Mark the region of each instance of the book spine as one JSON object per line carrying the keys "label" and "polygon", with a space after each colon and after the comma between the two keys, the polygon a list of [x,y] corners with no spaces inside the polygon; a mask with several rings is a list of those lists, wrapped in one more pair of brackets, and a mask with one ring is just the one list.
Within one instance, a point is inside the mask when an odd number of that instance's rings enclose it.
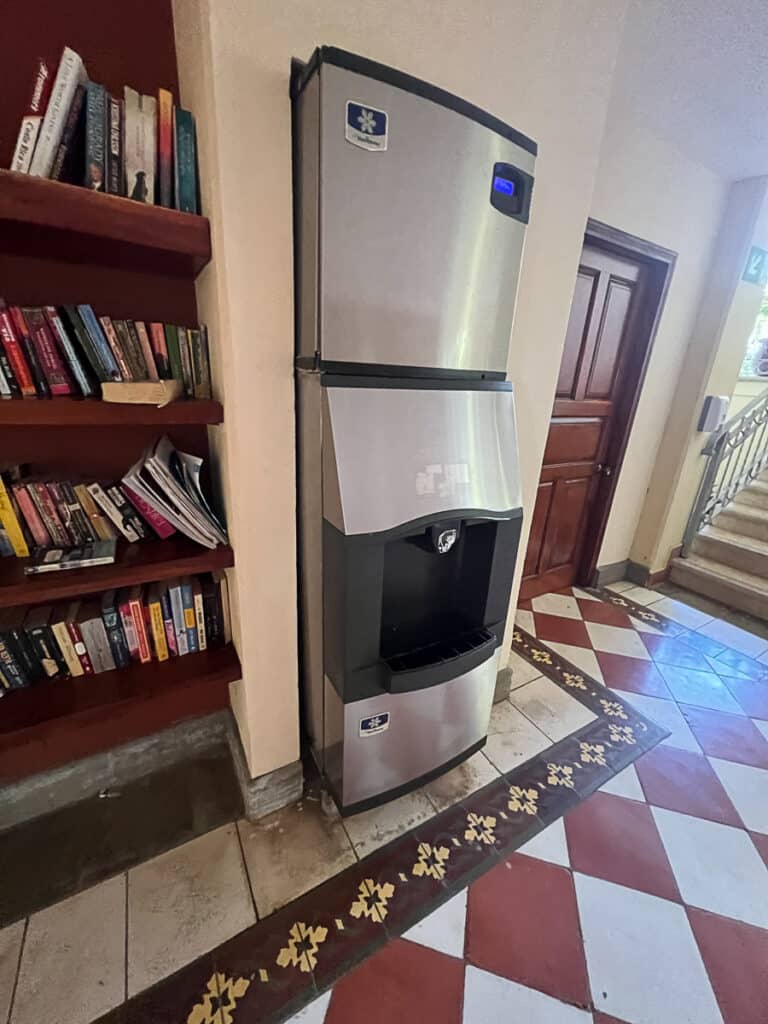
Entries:
{"label": "book spine", "polygon": [[10,644],[13,651],[29,682],[33,684],[40,681],[44,678],[43,668],[36,656],[30,641],[23,629],[15,627],[6,631],[6,639]]}
{"label": "book spine", "polygon": [[173,172],[173,98],[169,91],[161,88],[158,92],[158,199],[161,206],[171,208],[173,204],[172,186]]}
{"label": "book spine", "polygon": [[67,534],[70,545],[80,545],[87,542],[80,531],[79,524],[74,523],[71,511],[61,488],[57,482],[50,482],[45,486],[53,502],[63,528]]}
{"label": "book spine", "polygon": [[77,162],[75,158],[74,150],[78,145],[77,135],[85,103],[86,90],[84,85],[80,84],[76,88],[62,134],[61,140],[56,152],[50,175],[51,179],[64,181],[75,180],[79,183],[79,178],[75,179],[74,175],[70,178],[70,172]]}
{"label": "book spine", "polygon": [[199,382],[196,388],[196,397],[209,400],[212,396],[212,388],[210,362],[209,344],[207,326],[201,325],[197,334],[199,349]]}
{"label": "book spine", "polygon": [[84,673],[83,667],[76,652],[66,625],[65,621],[57,621],[51,627],[56,640],[69,672],[74,677],[82,676]]}
{"label": "book spine", "polygon": [[63,364],[54,343],[53,337],[42,309],[24,307],[22,312],[28,326],[32,342],[43,374],[48,384],[52,395],[57,396],[70,394],[72,389]]}
{"label": "book spine", "polygon": [[203,652],[207,647],[207,637],[205,625],[205,620],[203,596],[200,584],[196,581],[193,587],[193,597],[196,627],[198,645],[198,649]]}
{"label": "book spine", "polygon": [[155,198],[156,102],[154,98],[144,95],[140,96],[136,91],[126,86],[124,92],[125,129],[124,144],[124,159],[126,175],[126,193],[132,199],[153,205]]}
{"label": "book spine", "polygon": [[99,618],[90,619],[89,623],[91,640],[96,650],[99,663],[101,667],[101,671],[111,671],[115,669],[116,665],[108,638],[103,620],[99,614]]}
{"label": "book spine", "polygon": [[191,581],[187,577],[181,580],[181,589],[184,617],[184,624],[186,632],[188,648],[190,653],[196,653],[199,648],[197,634],[197,627],[194,603],[194,596]]}
{"label": "book spine", "polygon": [[124,523],[129,523],[137,535],[139,539],[146,539],[149,535],[146,525],[138,513],[131,505],[118,485],[113,485],[107,489],[107,494],[117,509]]}
{"label": "book spine", "polygon": [[55,307],[51,306],[45,306],[43,311],[62,355],[72,374],[76,383],[84,397],[89,397],[93,395],[94,391],[78,355]]}
{"label": "book spine", "polygon": [[123,482],[121,486],[127,498],[134,506],[140,515],[146,520],[157,535],[162,539],[166,539],[177,531],[174,526],[150,505],[127,484]]}
{"label": "book spine", "polygon": [[209,646],[215,646],[222,638],[218,597],[218,588],[209,572],[202,577],[202,588],[205,622],[206,635]]}
{"label": "book spine", "polygon": [[127,595],[119,599],[118,610],[130,656],[132,660],[139,660],[139,645],[137,633],[133,618],[129,599]]}
{"label": "book spine", "polygon": [[127,361],[124,353],[114,325],[110,317],[106,316],[100,316],[99,319],[103,332],[112,351],[114,357],[124,381],[130,381],[134,379],[132,372]]}
{"label": "book spine", "polygon": [[175,656],[178,654],[173,617],[169,592],[167,587],[164,587],[161,592],[160,597],[166,641],[170,656]]}
{"label": "book spine", "polygon": [[29,327],[20,308],[12,306],[9,310],[27,365],[29,368],[37,396],[47,398],[51,396],[51,390],[39,359],[36,347],[33,342]]}
{"label": "book spine", "polygon": [[46,547],[51,545],[51,537],[46,528],[36,506],[26,488],[22,483],[12,484],[12,491],[29,530],[36,545]]}
{"label": "book spine", "polygon": [[45,177],[49,176],[77,85],[82,83],[85,76],[82,61],[78,54],[65,46],[59,65],[30,167],[30,174]]}
{"label": "book spine", "polygon": [[5,351],[0,343],[0,398],[5,399],[9,399],[13,397],[10,386],[9,381],[11,375]]}
{"label": "book spine", "polygon": [[169,653],[166,638],[161,603],[159,599],[151,599],[148,605],[154,648],[156,655],[158,661],[162,662],[169,659]]}
{"label": "book spine", "polygon": [[135,328],[137,332],[143,359],[146,365],[151,382],[160,380],[155,361],[153,351],[145,324],[141,321],[135,321]]}
{"label": "book spine", "polygon": [[4,635],[0,635],[0,663],[2,666],[4,676],[9,680],[11,688],[15,689],[22,688],[29,685],[29,680],[22,666],[17,658],[15,650]]}
{"label": "book spine", "polygon": [[191,358],[187,328],[182,327],[178,327],[178,341],[182,371],[182,377],[185,393],[187,397],[192,397],[194,393],[194,384],[193,380]]}
{"label": "book spine", "polygon": [[149,324],[149,331],[151,344],[155,363],[160,380],[165,380],[170,378],[170,371],[168,359],[168,353],[165,336],[164,325],[158,322],[153,322]]}
{"label": "book spine", "polygon": [[93,620],[84,620],[79,622],[80,632],[95,674],[99,674],[106,670],[101,655],[101,651],[95,631],[95,624]]}
{"label": "book spine", "polygon": [[76,306],[69,305],[63,307],[78,343],[86,359],[98,381],[105,381],[111,379],[96,350],[89,334],[86,330]]}
{"label": "book spine", "polygon": [[115,600],[115,590],[106,591],[102,598],[102,618],[116,667],[121,668],[127,667],[130,662],[130,652],[123,630],[119,612]]}
{"label": "book spine", "polygon": [[28,557],[30,553],[27,543],[9,493],[1,476],[0,477],[0,522],[8,537],[14,553],[18,557]]}
{"label": "book spine", "polygon": [[[16,329],[18,325],[14,306],[10,309],[3,304],[0,308],[0,339],[15,381],[21,394],[26,397],[35,396],[36,390],[29,367],[25,359]],[[20,310],[17,315],[21,316]]]}
{"label": "book spine", "polygon": [[184,615],[184,608],[180,583],[175,583],[169,586],[169,593],[176,640],[176,645],[179,656],[186,655],[189,651]]}
{"label": "book spine", "polygon": [[174,109],[175,147],[175,182],[176,186],[175,205],[178,211],[198,214],[197,191],[197,171],[195,131],[194,118],[190,112],[177,107]]}
{"label": "book spine", "polygon": [[134,340],[128,328],[128,322],[124,320],[114,319],[113,323],[119,342],[121,350],[130,370],[131,380],[138,381],[146,378],[146,373],[139,355],[138,348],[134,349]]}
{"label": "book spine", "polygon": [[101,512],[84,484],[76,484],[73,489],[89,521],[92,530],[100,540],[108,540],[113,539],[118,535],[111,523]]}
{"label": "book spine", "polygon": [[[66,622],[66,627],[68,631],[75,651],[85,675],[90,675],[94,674],[94,667],[87,649],[80,627],[72,616],[72,611],[69,612]],[[77,602],[74,607],[77,608]]]}
{"label": "book spine", "polygon": [[151,650],[144,617],[143,605],[140,596],[132,596],[129,603],[130,609],[134,624],[138,645],[138,658],[141,663],[148,663],[151,659]]}
{"label": "book spine", "polygon": [[143,353],[141,344],[135,322],[128,320],[125,321],[126,327],[130,340],[136,371],[135,380],[149,380],[149,370]]}
{"label": "book spine", "polygon": [[66,548],[71,546],[71,540],[59,518],[53,498],[44,482],[33,482],[27,485],[27,490],[36,506],[38,511],[55,546]]}
{"label": "book spine", "polygon": [[63,499],[67,505],[70,517],[81,539],[78,543],[83,544],[88,544],[100,539],[94,528],[71,483],[67,481],[63,481],[58,484]]}
{"label": "book spine", "polygon": [[87,485],[87,489],[91,496],[111,521],[123,537],[130,542],[138,541],[139,537],[130,522],[126,522],[113,502],[98,483]]}
{"label": "book spine", "polygon": [[106,191],[106,147],[107,111],[107,95],[104,86],[90,80],[86,86],[85,174],[83,184],[89,189],[102,192]]}
{"label": "book spine", "polygon": [[53,73],[48,61],[43,58],[37,58],[32,90],[29,102],[22,120],[10,167],[13,172],[28,173],[31,165],[34,151],[53,84]]}
{"label": "book spine", "polygon": [[50,640],[48,627],[40,625],[26,630],[34,653],[41,666],[43,672],[47,678],[54,678],[62,674],[61,668]]}
{"label": "book spine", "polygon": [[183,383],[183,370],[181,362],[178,339],[178,329],[175,325],[169,324],[165,324],[164,328],[168,353],[171,378],[179,381]]}
{"label": "book spine", "polygon": [[120,371],[91,306],[87,304],[79,304],[77,308],[85,328],[92,340],[101,361],[107,373],[107,379],[114,380],[120,380]]}
{"label": "book spine", "polygon": [[108,99],[108,142],[107,165],[107,184],[108,190],[111,194],[124,195],[122,151],[123,132],[122,113],[122,102],[111,95]]}

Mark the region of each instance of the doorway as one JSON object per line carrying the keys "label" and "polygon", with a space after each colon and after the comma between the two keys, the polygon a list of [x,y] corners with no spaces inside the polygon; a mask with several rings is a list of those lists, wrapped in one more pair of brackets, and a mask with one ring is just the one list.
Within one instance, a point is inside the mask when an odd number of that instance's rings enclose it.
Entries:
{"label": "doorway", "polygon": [[520,595],[524,599],[575,584],[592,584],[600,549],[658,321],[677,254],[591,219],[588,223],[576,281],[525,560]]}

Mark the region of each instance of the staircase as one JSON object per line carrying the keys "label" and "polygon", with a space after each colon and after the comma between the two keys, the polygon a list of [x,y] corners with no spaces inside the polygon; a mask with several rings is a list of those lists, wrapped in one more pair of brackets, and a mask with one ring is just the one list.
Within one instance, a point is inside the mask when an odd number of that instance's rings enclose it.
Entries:
{"label": "staircase", "polygon": [[708,461],[686,531],[682,556],[672,560],[670,579],[681,586],[768,621],[768,444],[768,388],[712,436],[703,452]]}

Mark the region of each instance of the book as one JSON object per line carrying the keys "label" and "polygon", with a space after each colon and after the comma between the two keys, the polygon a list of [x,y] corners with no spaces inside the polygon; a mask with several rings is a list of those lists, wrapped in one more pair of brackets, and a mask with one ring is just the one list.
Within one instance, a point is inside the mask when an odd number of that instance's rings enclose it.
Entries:
{"label": "book", "polygon": [[223,641],[223,631],[221,619],[221,610],[219,592],[219,588],[211,573],[209,572],[201,575],[202,596],[206,638],[209,646],[215,646]]}
{"label": "book", "polygon": [[34,649],[24,629],[23,622],[26,613],[24,608],[11,608],[0,610],[0,635],[21,671],[21,674],[28,684],[32,684],[42,681],[45,676],[44,671],[37,657]]}
{"label": "book", "polygon": [[119,195],[124,195],[123,170],[123,137],[122,114],[122,100],[108,95],[107,102],[107,126],[108,136],[107,159],[107,191],[112,194]]}
{"label": "book", "polygon": [[37,392],[31,373],[23,352],[16,328],[16,319],[11,308],[7,307],[4,301],[0,299],[0,340],[6,356],[7,362],[17,386],[17,392],[26,397],[34,396]]}
{"label": "book", "polygon": [[128,601],[138,644],[138,659],[142,664],[151,661],[151,652],[149,636],[147,631],[144,610],[143,587],[138,584],[129,589]]}
{"label": "book", "polygon": [[32,682],[21,653],[13,636],[13,628],[17,615],[15,609],[5,609],[0,612],[0,667],[11,689],[18,689],[27,686]]}
{"label": "book", "polygon": [[130,588],[121,588],[117,593],[115,598],[119,614],[130,656],[132,660],[139,660],[139,643],[130,602]]}
{"label": "book", "polygon": [[35,553],[30,562],[24,569],[24,574],[33,575],[54,571],[83,568],[114,563],[115,559],[116,543],[114,539],[106,541],[98,541],[69,549],[55,548],[47,548]]}
{"label": "book", "polygon": [[189,653],[189,648],[184,615],[184,607],[180,579],[171,579],[167,584],[175,635],[177,652],[180,657]]}
{"label": "book", "polygon": [[137,335],[129,330],[128,321],[113,318],[113,323],[123,355],[129,367],[131,376],[129,380],[138,381],[146,379],[147,373],[142,360]]}
{"label": "book", "polygon": [[43,481],[29,481],[26,485],[26,489],[37,509],[54,545],[67,548],[71,546],[71,540],[60,518],[52,495]]}
{"label": "book", "polygon": [[58,487],[64,500],[68,507],[70,517],[80,538],[77,544],[87,544],[101,539],[95,529],[93,524],[73,486],[69,481],[59,481]]}
{"label": "book", "polygon": [[90,527],[96,535],[95,539],[104,540],[111,540],[117,536],[117,532],[108,518],[103,513],[92,497],[85,484],[80,483],[73,486],[73,490],[89,521]]}
{"label": "book", "polygon": [[113,503],[125,524],[129,524],[140,539],[146,539],[149,535],[148,527],[136,509],[128,500],[126,495],[119,486],[115,484],[106,488],[106,494]]}
{"label": "book", "polygon": [[199,645],[197,631],[197,624],[194,600],[194,595],[192,587],[192,582],[190,576],[185,576],[180,579],[182,601],[184,618],[184,624],[186,632],[188,649],[190,653],[196,653],[199,649]]}
{"label": "book", "polygon": [[130,519],[125,519],[111,498],[97,482],[87,485],[88,492],[124,538],[130,542],[135,542],[139,540],[139,535],[136,531]]}
{"label": "book", "polygon": [[157,109],[158,125],[158,204],[171,209],[173,205],[172,187],[173,183],[173,96],[167,89],[159,88],[158,93]]}
{"label": "book", "polygon": [[56,347],[53,334],[42,309],[34,307],[23,307],[22,313],[26,322],[40,367],[49,387],[51,395],[56,396],[72,394],[72,388],[63,362]]}
{"label": "book", "polygon": [[94,668],[79,625],[78,618],[81,602],[73,601],[68,606],[64,616],[64,621],[74,649],[85,675],[90,675],[94,673]]}
{"label": "book", "polygon": [[58,482],[51,481],[46,484],[47,490],[53,502],[62,525],[68,537],[70,546],[88,542],[88,538],[83,537],[79,520],[74,520],[71,509]]}
{"label": "book", "polygon": [[141,321],[135,321],[134,325],[137,333],[141,349],[142,357],[148,373],[148,380],[157,382],[160,378],[155,363],[153,351],[145,324]]}
{"label": "book", "polygon": [[30,553],[20,520],[12,499],[12,492],[7,488],[2,476],[0,474],[0,523],[7,536],[14,554],[18,557],[28,557]]}
{"label": "book", "polygon": [[50,174],[51,179],[69,183],[82,184],[85,172],[85,136],[86,90],[85,85],[79,84],[76,88]]}
{"label": "book", "polygon": [[9,383],[10,369],[7,363],[7,358],[1,343],[0,346],[0,399],[9,399],[13,397]]}
{"label": "book", "polygon": [[167,586],[163,586],[160,592],[160,596],[167,647],[171,656],[177,656],[178,654],[174,624],[169,593]]}
{"label": "book", "polygon": [[166,539],[176,532],[175,527],[149,504],[128,485],[123,482],[122,489],[127,499],[133,504],[137,511],[161,539]]}
{"label": "book", "polygon": [[84,325],[76,306],[72,305],[63,305],[61,309],[82,353],[96,380],[102,382],[111,379],[89,334]]}
{"label": "book", "polygon": [[83,183],[89,189],[102,192],[106,191],[107,115],[107,94],[103,85],[89,80],[86,85],[85,163],[85,173]]}
{"label": "book", "polygon": [[201,581],[195,576],[191,581],[192,593],[198,646],[198,650],[202,651],[207,649],[207,635],[205,625],[205,619],[202,586]]}
{"label": "book", "polygon": [[106,380],[120,380],[120,371],[104,334],[91,306],[87,304],[78,304],[77,309],[84,326],[93,343],[95,349],[107,375]]}
{"label": "book", "polygon": [[29,173],[36,176],[49,177],[56,153],[61,140],[65,124],[77,86],[84,83],[87,77],[81,57],[73,50],[65,45],[58,67],[30,166]]}
{"label": "book", "polygon": [[199,213],[197,173],[197,160],[194,116],[190,112],[178,107],[174,107],[173,116],[174,133],[175,173],[174,189],[175,197],[175,208],[180,211],[195,214]]}
{"label": "book", "polygon": [[67,667],[49,623],[53,610],[51,604],[30,609],[27,613],[24,620],[24,629],[28,637],[34,653],[46,678],[54,678],[66,675]]}
{"label": "book", "polygon": [[51,620],[51,628],[68,670],[71,676],[78,677],[84,675],[84,669],[76,651],[66,624],[64,609],[54,608]]}
{"label": "book", "polygon": [[210,363],[207,326],[201,325],[199,329],[193,331],[192,345],[194,388],[194,397],[201,399],[211,399],[212,393]]}
{"label": "book", "polygon": [[40,362],[37,351],[33,343],[28,325],[20,308],[13,305],[8,311],[11,317],[14,329],[24,356],[33,384],[35,395],[46,398],[51,397],[51,391]]}
{"label": "book", "polygon": [[54,306],[45,306],[43,310],[59,349],[83,397],[92,397],[96,392],[82,361],[70,337],[58,312]]}
{"label": "book", "polygon": [[127,667],[130,663],[130,653],[120,617],[115,589],[110,589],[103,593],[101,599],[101,614],[109,644],[116,667],[121,668]]}
{"label": "book", "polygon": [[135,89],[124,86],[124,159],[126,186],[126,193],[129,198],[152,205],[155,199],[156,129],[156,101],[154,97],[139,94]]}
{"label": "book", "polygon": [[23,483],[17,482],[12,485],[12,492],[16,500],[25,522],[35,544],[42,547],[51,546],[51,537],[41,517],[35,504]]}
{"label": "book", "polygon": [[159,381],[138,381],[106,382],[101,385],[103,401],[125,404],[153,405],[161,408],[178,399],[183,397],[183,386],[180,381],[170,380]]}
{"label": "book", "polygon": [[30,99],[22,119],[10,167],[12,171],[23,173],[29,172],[33,156],[53,84],[53,73],[51,65],[46,58],[37,57]]}
{"label": "book", "polygon": [[211,574],[218,587],[222,619],[223,638],[225,643],[230,643],[232,639],[231,622],[231,615],[228,584],[226,573],[222,570],[216,570]]}
{"label": "book", "polygon": [[154,650],[158,661],[162,662],[169,658],[161,600],[161,592],[159,583],[154,583],[149,586],[147,593],[147,603]]}
{"label": "book", "polygon": [[100,316],[99,320],[104,334],[110,347],[121,374],[123,381],[131,381],[133,377],[131,369],[128,363],[116,330],[111,318],[107,316]]}
{"label": "book", "polygon": [[188,332],[187,328],[180,326],[177,329],[178,343],[185,394],[191,398],[194,394],[194,384],[192,372],[192,363]]}
{"label": "book", "polygon": [[114,670],[115,664],[110,648],[101,614],[101,604],[99,599],[91,599],[81,604],[75,619],[80,630],[95,673]]}
{"label": "book", "polygon": [[152,354],[155,358],[155,364],[160,380],[169,380],[171,376],[171,368],[168,362],[168,347],[166,343],[165,336],[164,325],[159,323],[151,323],[149,326],[149,339],[152,346]]}

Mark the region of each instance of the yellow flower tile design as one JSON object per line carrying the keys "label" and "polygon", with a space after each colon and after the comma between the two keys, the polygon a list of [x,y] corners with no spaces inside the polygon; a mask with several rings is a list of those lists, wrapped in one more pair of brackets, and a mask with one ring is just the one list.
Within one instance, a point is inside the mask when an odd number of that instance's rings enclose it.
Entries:
{"label": "yellow flower tile design", "polygon": [[600,704],[607,716],[619,718],[624,720],[628,720],[628,716],[623,707],[619,702],[606,699],[600,699]]}
{"label": "yellow flower tile design", "polygon": [[567,672],[562,672],[562,680],[568,687],[581,690],[586,690],[587,686],[583,677],[578,674]]}
{"label": "yellow flower tile design", "polygon": [[433,847],[427,843],[420,843],[418,847],[418,859],[411,872],[418,877],[428,876],[440,881],[446,874],[445,866],[450,856],[450,850],[446,847]]}
{"label": "yellow flower tile design", "polygon": [[637,616],[647,621],[658,623],[659,621],[657,614],[645,609],[641,611],[638,609]]}
{"label": "yellow flower tile design", "polygon": [[573,771],[573,767],[554,763],[548,763],[547,768],[548,774],[547,779],[547,783],[552,786],[561,786],[572,789],[574,788]]}
{"label": "yellow flower tile design", "polygon": [[508,804],[509,810],[517,813],[522,812],[532,816],[537,814],[539,793],[535,788],[524,788],[514,785],[510,786],[510,799]]}
{"label": "yellow flower tile design", "polygon": [[390,883],[376,883],[371,879],[365,879],[360,883],[356,900],[352,904],[349,912],[354,918],[366,917],[377,923],[382,923],[388,912],[387,904],[394,894],[396,888]]}
{"label": "yellow flower tile design", "polygon": [[610,722],[609,727],[611,741],[623,743],[630,745],[634,745],[636,740],[632,726],[621,726]]}
{"label": "yellow flower tile design", "polygon": [[495,834],[496,818],[493,816],[484,816],[473,813],[467,814],[467,829],[465,830],[464,839],[470,842],[480,842],[491,846],[495,841]]}
{"label": "yellow flower tile design", "polygon": [[520,644],[524,643],[524,639],[522,635],[519,631],[515,630],[513,633],[513,641]]}
{"label": "yellow flower tile design", "polygon": [[550,665],[553,663],[550,655],[548,652],[534,648],[531,648],[531,654],[535,661]]}
{"label": "yellow flower tile design", "polygon": [[610,599],[612,604],[622,607],[628,607],[627,601],[621,598],[618,597]]}
{"label": "yellow flower tile design", "polygon": [[580,742],[580,760],[586,764],[593,764],[601,766],[607,766],[607,762],[605,756],[605,746],[602,744],[593,744],[586,742]]}
{"label": "yellow flower tile design", "polygon": [[211,976],[207,984],[207,990],[203,995],[201,1002],[195,1005],[187,1018],[187,1024],[233,1024],[234,1020],[233,1014],[238,1000],[244,996],[250,985],[250,980],[242,977],[234,979],[219,972]]}
{"label": "yellow flower tile design", "polygon": [[297,922],[290,928],[288,944],[281,949],[276,959],[276,963],[282,967],[299,967],[301,972],[308,973],[316,966],[318,948],[326,939],[328,932],[327,928],[320,926],[308,926],[302,922]]}

